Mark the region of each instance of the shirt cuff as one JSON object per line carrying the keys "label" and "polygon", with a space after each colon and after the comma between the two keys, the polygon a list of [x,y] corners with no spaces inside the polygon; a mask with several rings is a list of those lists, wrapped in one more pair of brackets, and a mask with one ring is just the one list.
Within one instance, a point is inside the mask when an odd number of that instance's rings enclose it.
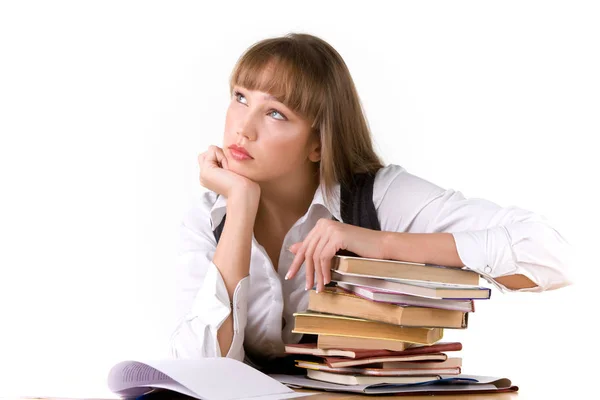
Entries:
{"label": "shirt cuff", "polygon": [[226,357],[240,360],[244,359],[245,354],[243,345],[245,336],[244,334],[247,321],[247,316],[248,302],[247,302],[250,278],[249,275],[240,280],[234,291],[233,300],[233,324],[234,334],[232,340],[232,342]]}
{"label": "shirt cuff", "polygon": [[537,284],[535,280],[528,271],[518,267],[513,258],[513,254],[508,233],[503,225],[489,229],[474,231],[465,231],[452,233],[455,241],[458,254],[462,262],[467,268],[476,272],[482,276],[485,280],[495,286],[502,292],[531,290],[533,288],[514,290],[509,288],[497,282],[494,278],[515,274],[520,274],[524,275]]}
{"label": "shirt cuff", "polygon": [[229,315],[233,311],[234,329],[234,336],[227,357],[235,357],[240,350],[238,347],[243,348],[243,333],[246,325],[247,317],[247,304],[249,275],[239,281],[234,291],[233,302],[230,302],[226,286],[220,273],[215,264],[211,262],[208,268],[202,285],[195,299],[190,313],[204,325],[209,326],[214,338],[215,347],[214,351],[218,358],[221,356],[220,349],[217,338],[217,332]]}

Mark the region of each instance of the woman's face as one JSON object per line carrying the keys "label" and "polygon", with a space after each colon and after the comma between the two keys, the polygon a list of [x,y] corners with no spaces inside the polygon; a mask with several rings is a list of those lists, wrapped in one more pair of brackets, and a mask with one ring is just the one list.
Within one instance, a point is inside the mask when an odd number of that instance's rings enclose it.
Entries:
{"label": "woman's face", "polygon": [[[318,137],[310,132],[310,124],[267,93],[259,91],[251,91],[239,86],[234,86],[231,101],[227,111],[223,147],[226,156],[231,170],[256,182],[265,182],[281,178],[300,168],[306,168],[313,162],[318,160]],[[252,158],[246,158],[240,157],[240,153],[230,148],[232,146],[243,147]]]}

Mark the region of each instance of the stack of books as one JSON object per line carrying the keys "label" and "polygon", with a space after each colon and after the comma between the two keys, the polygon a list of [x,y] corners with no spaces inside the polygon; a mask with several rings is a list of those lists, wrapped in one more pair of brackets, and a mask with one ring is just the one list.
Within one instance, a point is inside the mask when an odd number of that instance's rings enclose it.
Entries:
{"label": "stack of books", "polygon": [[445,353],[462,350],[462,344],[458,342],[441,342],[444,329],[465,329],[468,325],[468,314],[474,311],[474,299],[490,299],[491,292],[489,288],[479,286],[479,275],[475,272],[458,268],[397,261],[337,255],[332,262],[332,283],[321,292],[310,290],[308,310],[296,314],[293,332],[308,335],[316,335],[316,343],[286,344],[286,353],[296,355],[295,366],[306,369],[307,378],[342,385],[397,384],[414,384],[461,374],[462,357],[450,357]]}

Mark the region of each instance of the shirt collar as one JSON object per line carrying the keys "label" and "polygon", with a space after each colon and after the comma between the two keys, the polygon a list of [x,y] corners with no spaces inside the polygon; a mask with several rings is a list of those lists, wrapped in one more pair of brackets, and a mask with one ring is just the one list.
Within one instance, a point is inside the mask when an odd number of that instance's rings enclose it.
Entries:
{"label": "shirt collar", "polygon": [[[322,207],[328,210],[331,215],[335,217],[338,221],[342,221],[340,213],[340,187],[339,183],[336,183],[333,188],[333,200],[328,208],[325,202],[325,193],[322,183],[316,190],[307,214],[311,213],[314,207]],[[226,212],[227,198],[221,195],[217,195],[217,198],[210,211],[211,229],[213,232],[221,222]]]}

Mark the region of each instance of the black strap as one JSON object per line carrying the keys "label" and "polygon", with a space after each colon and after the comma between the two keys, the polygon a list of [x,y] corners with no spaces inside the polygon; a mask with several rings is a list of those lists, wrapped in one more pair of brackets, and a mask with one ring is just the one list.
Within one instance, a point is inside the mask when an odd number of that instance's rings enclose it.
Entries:
{"label": "black strap", "polygon": [[[342,221],[345,223],[369,229],[380,231],[381,229],[373,199],[373,191],[375,174],[360,173],[353,176],[353,182],[348,186],[344,185],[341,187],[340,206]],[[358,256],[354,253],[346,250],[340,250],[335,254],[339,255]]]}
{"label": "black strap", "polygon": [[222,220],[218,226],[217,226],[213,232],[214,235],[217,243],[218,243],[225,225],[226,214],[225,214],[222,219]]}
{"label": "black strap", "polygon": [[345,185],[341,187],[341,215],[343,222],[358,226],[375,230],[381,230],[374,203],[373,202],[373,191],[375,175],[363,173],[355,175],[353,181],[349,188]]}

